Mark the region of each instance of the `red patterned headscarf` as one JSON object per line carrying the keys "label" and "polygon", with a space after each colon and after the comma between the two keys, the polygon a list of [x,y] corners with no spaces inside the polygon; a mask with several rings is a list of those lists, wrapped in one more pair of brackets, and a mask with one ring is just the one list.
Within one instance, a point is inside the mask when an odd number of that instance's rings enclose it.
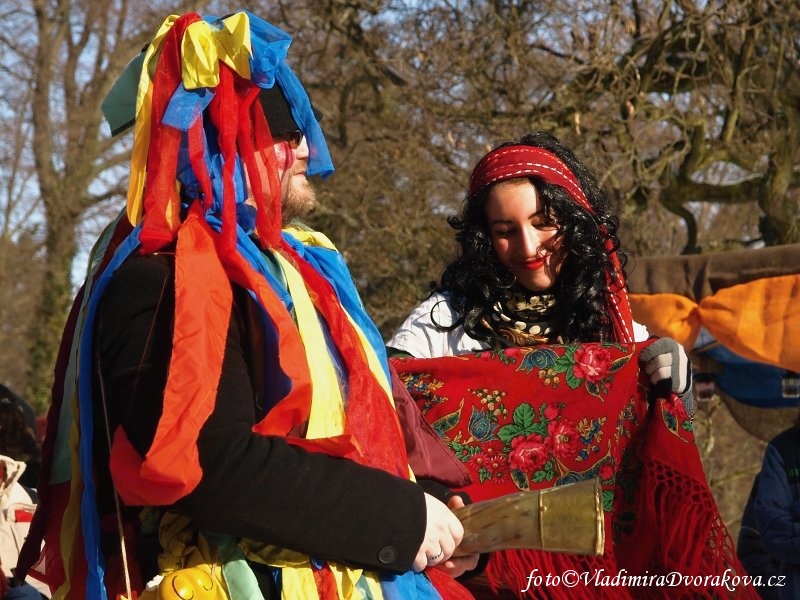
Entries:
{"label": "red patterned headscarf", "polygon": [[[534,177],[547,183],[563,188],[576,203],[594,217],[597,213],[586,196],[577,178],[567,165],[555,154],[545,149],[527,145],[513,145],[499,148],[489,153],[481,159],[472,172],[469,184],[469,197],[473,198],[493,184],[510,179],[525,177]],[[601,235],[605,237],[605,247],[611,262],[611,268],[606,271],[607,291],[607,307],[612,324],[616,341],[628,343],[634,341],[631,310],[627,290],[625,276],[616,250],[605,226],[598,223]]]}

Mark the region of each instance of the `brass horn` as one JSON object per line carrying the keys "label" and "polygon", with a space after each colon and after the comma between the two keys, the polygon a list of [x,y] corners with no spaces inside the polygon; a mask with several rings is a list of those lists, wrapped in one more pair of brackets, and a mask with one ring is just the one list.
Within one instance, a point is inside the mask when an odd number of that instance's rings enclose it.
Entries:
{"label": "brass horn", "polygon": [[537,491],[523,491],[471,504],[453,511],[464,526],[464,536],[453,556],[459,556],[508,549],[534,549],[584,555],[603,555],[605,534],[600,479],[588,480]]}

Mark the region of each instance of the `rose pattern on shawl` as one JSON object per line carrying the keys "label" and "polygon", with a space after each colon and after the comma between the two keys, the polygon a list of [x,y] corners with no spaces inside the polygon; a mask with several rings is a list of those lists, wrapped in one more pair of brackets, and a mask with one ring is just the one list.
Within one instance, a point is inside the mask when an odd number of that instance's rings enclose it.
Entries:
{"label": "rose pattern on shawl", "polygon": [[562,355],[555,351],[553,346],[548,347],[519,349],[524,356],[517,370],[529,372],[537,370],[537,376],[548,386],[556,387],[560,384],[562,373],[568,386],[573,390],[583,385],[590,394],[602,400],[609,392],[608,386],[613,380],[614,374],[630,360],[631,354],[626,354],[614,360],[611,349],[624,350],[623,346],[611,343],[599,344],[567,345],[557,347],[564,350]]}
{"label": "rose pattern on shawl", "polygon": [[[604,438],[603,427],[608,417],[582,418],[576,423],[563,415],[564,403],[548,401],[535,402],[527,401],[519,402],[510,414],[506,405],[507,392],[499,381],[496,387],[467,388],[471,397],[455,402],[439,394],[443,383],[424,371],[402,379],[415,397],[424,399],[419,405],[423,415],[448,402],[456,409],[438,416],[431,424],[479,483],[506,484],[509,474],[516,488],[523,490],[540,488],[542,484],[557,485],[597,477],[601,478],[603,506],[606,511],[612,510],[615,467],[620,458],[615,451],[618,445]],[[617,344],[595,344],[576,346],[551,347],[516,349],[516,353],[499,350],[491,355],[505,365],[517,365],[515,370],[530,373],[548,386],[556,388],[564,382],[571,390],[582,386],[602,403],[615,372],[628,362],[631,354],[625,354],[615,359],[610,349],[625,350]],[[631,427],[625,424],[636,417],[628,406],[618,417],[615,441],[630,435]],[[565,465],[586,464],[580,471]]]}
{"label": "rose pattern on shawl", "polygon": [[511,439],[511,450],[508,457],[511,468],[528,473],[535,473],[541,470],[545,465],[550,457],[551,453],[550,449],[544,442],[542,437],[536,434],[532,434],[527,436],[518,436]]}
{"label": "rose pattern on shawl", "polygon": [[602,481],[611,481],[614,475],[614,470],[610,463],[605,463],[599,466],[598,475]]}
{"label": "rose pattern on shawl", "polygon": [[565,419],[557,421],[551,421],[548,426],[548,439],[552,440],[552,451],[556,458],[563,459],[568,459],[574,457],[579,448],[580,444],[577,431],[573,424]]}
{"label": "rose pattern on shawl", "polygon": [[603,381],[608,375],[613,363],[610,352],[605,348],[589,347],[578,348],[573,354],[573,358],[575,362],[573,369],[573,375],[579,379],[585,379],[590,382],[595,383]]}
{"label": "rose pattern on shawl", "polygon": [[[520,590],[520,580],[533,564],[558,574],[571,570],[642,575],[676,572],[706,576],[732,567],[737,574],[744,573],[735,556],[735,547],[722,521],[708,485],[694,441],[691,426],[677,397],[649,400],[650,379],[638,368],[637,354],[648,342],[637,344],[598,343],[517,348],[434,359],[394,359],[400,377],[444,382],[435,393],[445,401],[433,403],[422,394],[414,397],[429,423],[437,422],[439,434],[473,474],[473,482],[463,489],[477,502],[523,489],[540,490],[595,477],[600,480],[606,528],[606,552],[599,558],[523,550],[511,550],[492,553],[486,576],[502,590]],[[529,592],[532,597],[587,598],[690,597],[717,598],[730,597],[726,590],[713,585],[694,583],[696,579],[680,588],[646,589],[630,595],[620,587],[602,588],[588,584],[564,594],[553,594],[554,588]],[[496,387],[483,403],[474,389],[487,385]],[[612,360],[604,376],[602,356],[597,349],[608,349]],[[490,421],[494,438],[480,444],[475,437],[489,433],[483,426]],[[501,401],[507,412],[494,414],[489,396]],[[575,352],[581,348],[593,348],[589,354]],[[575,365],[594,365],[592,372]],[[707,542],[687,545],[686,539]],[[742,598],[755,599],[756,595],[742,593]],[[485,414],[480,420],[472,409]]]}

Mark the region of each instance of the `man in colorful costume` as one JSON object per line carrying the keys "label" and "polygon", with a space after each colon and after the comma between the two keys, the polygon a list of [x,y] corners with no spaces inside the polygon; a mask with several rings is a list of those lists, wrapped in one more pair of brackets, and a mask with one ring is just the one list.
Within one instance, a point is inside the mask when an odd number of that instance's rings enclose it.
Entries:
{"label": "man in colorful costume", "polygon": [[[392,397],[389,369],[380,335],[364,310],[342,258],[322,234],[284,224],[313,205],[313,193],[304,175],[329,175],[333,169],[323,136],[306,93],[285,61],[291,37],[247,12],[226,17],[171,16],[111,92],[118,96],[127,76],[137,82],[133,149],[127,213],[106,229],[92,252],[87,279],[73,305],[59,356],[40,482],[41,502],[17,571],[49,583],[55,598],[292,598],[458,598],[466,593],[445,572],[425,567],[446,566],[463,532],[451,510],[416,483]],[[115,133],[127,124],[116,117],[111,124]]]}

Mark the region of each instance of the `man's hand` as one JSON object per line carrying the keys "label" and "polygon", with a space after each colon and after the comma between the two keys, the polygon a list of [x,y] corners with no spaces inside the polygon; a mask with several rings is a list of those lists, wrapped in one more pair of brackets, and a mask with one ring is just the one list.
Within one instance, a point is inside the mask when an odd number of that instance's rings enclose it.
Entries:
{"label": "man's hand", "polygon": [[[437,568],[440,568],[453,578],[461,576],[463,574],[476,568],[478,564],[480,555],[478,554],[451,558],[437,565]],[[448,507],[452,510],[463,507],[464,503],[463,499],[457,495],[453,495],[448,501]]]}
{"label": "man's hand", "polygon": [[426,524],[425,537],[412,566],[414,571],[420,572],[428,567],[442,564],[450,558],[463,537],[463,527],[458,519],[448,507],[436,498],[426,493],[425,497],[426,505]]}
{"label": "man's hand", "polygon": [[653,392],[658,397],[666,397],[670,392],[674,392],[679,396],[684,407],[691,418],[697,408],[692,393],[692,385],[691,364],[684,348],[673,339],[665,337],[657,340],[641,352],[639,356],[639,363],[650,378],[653,385]]}

